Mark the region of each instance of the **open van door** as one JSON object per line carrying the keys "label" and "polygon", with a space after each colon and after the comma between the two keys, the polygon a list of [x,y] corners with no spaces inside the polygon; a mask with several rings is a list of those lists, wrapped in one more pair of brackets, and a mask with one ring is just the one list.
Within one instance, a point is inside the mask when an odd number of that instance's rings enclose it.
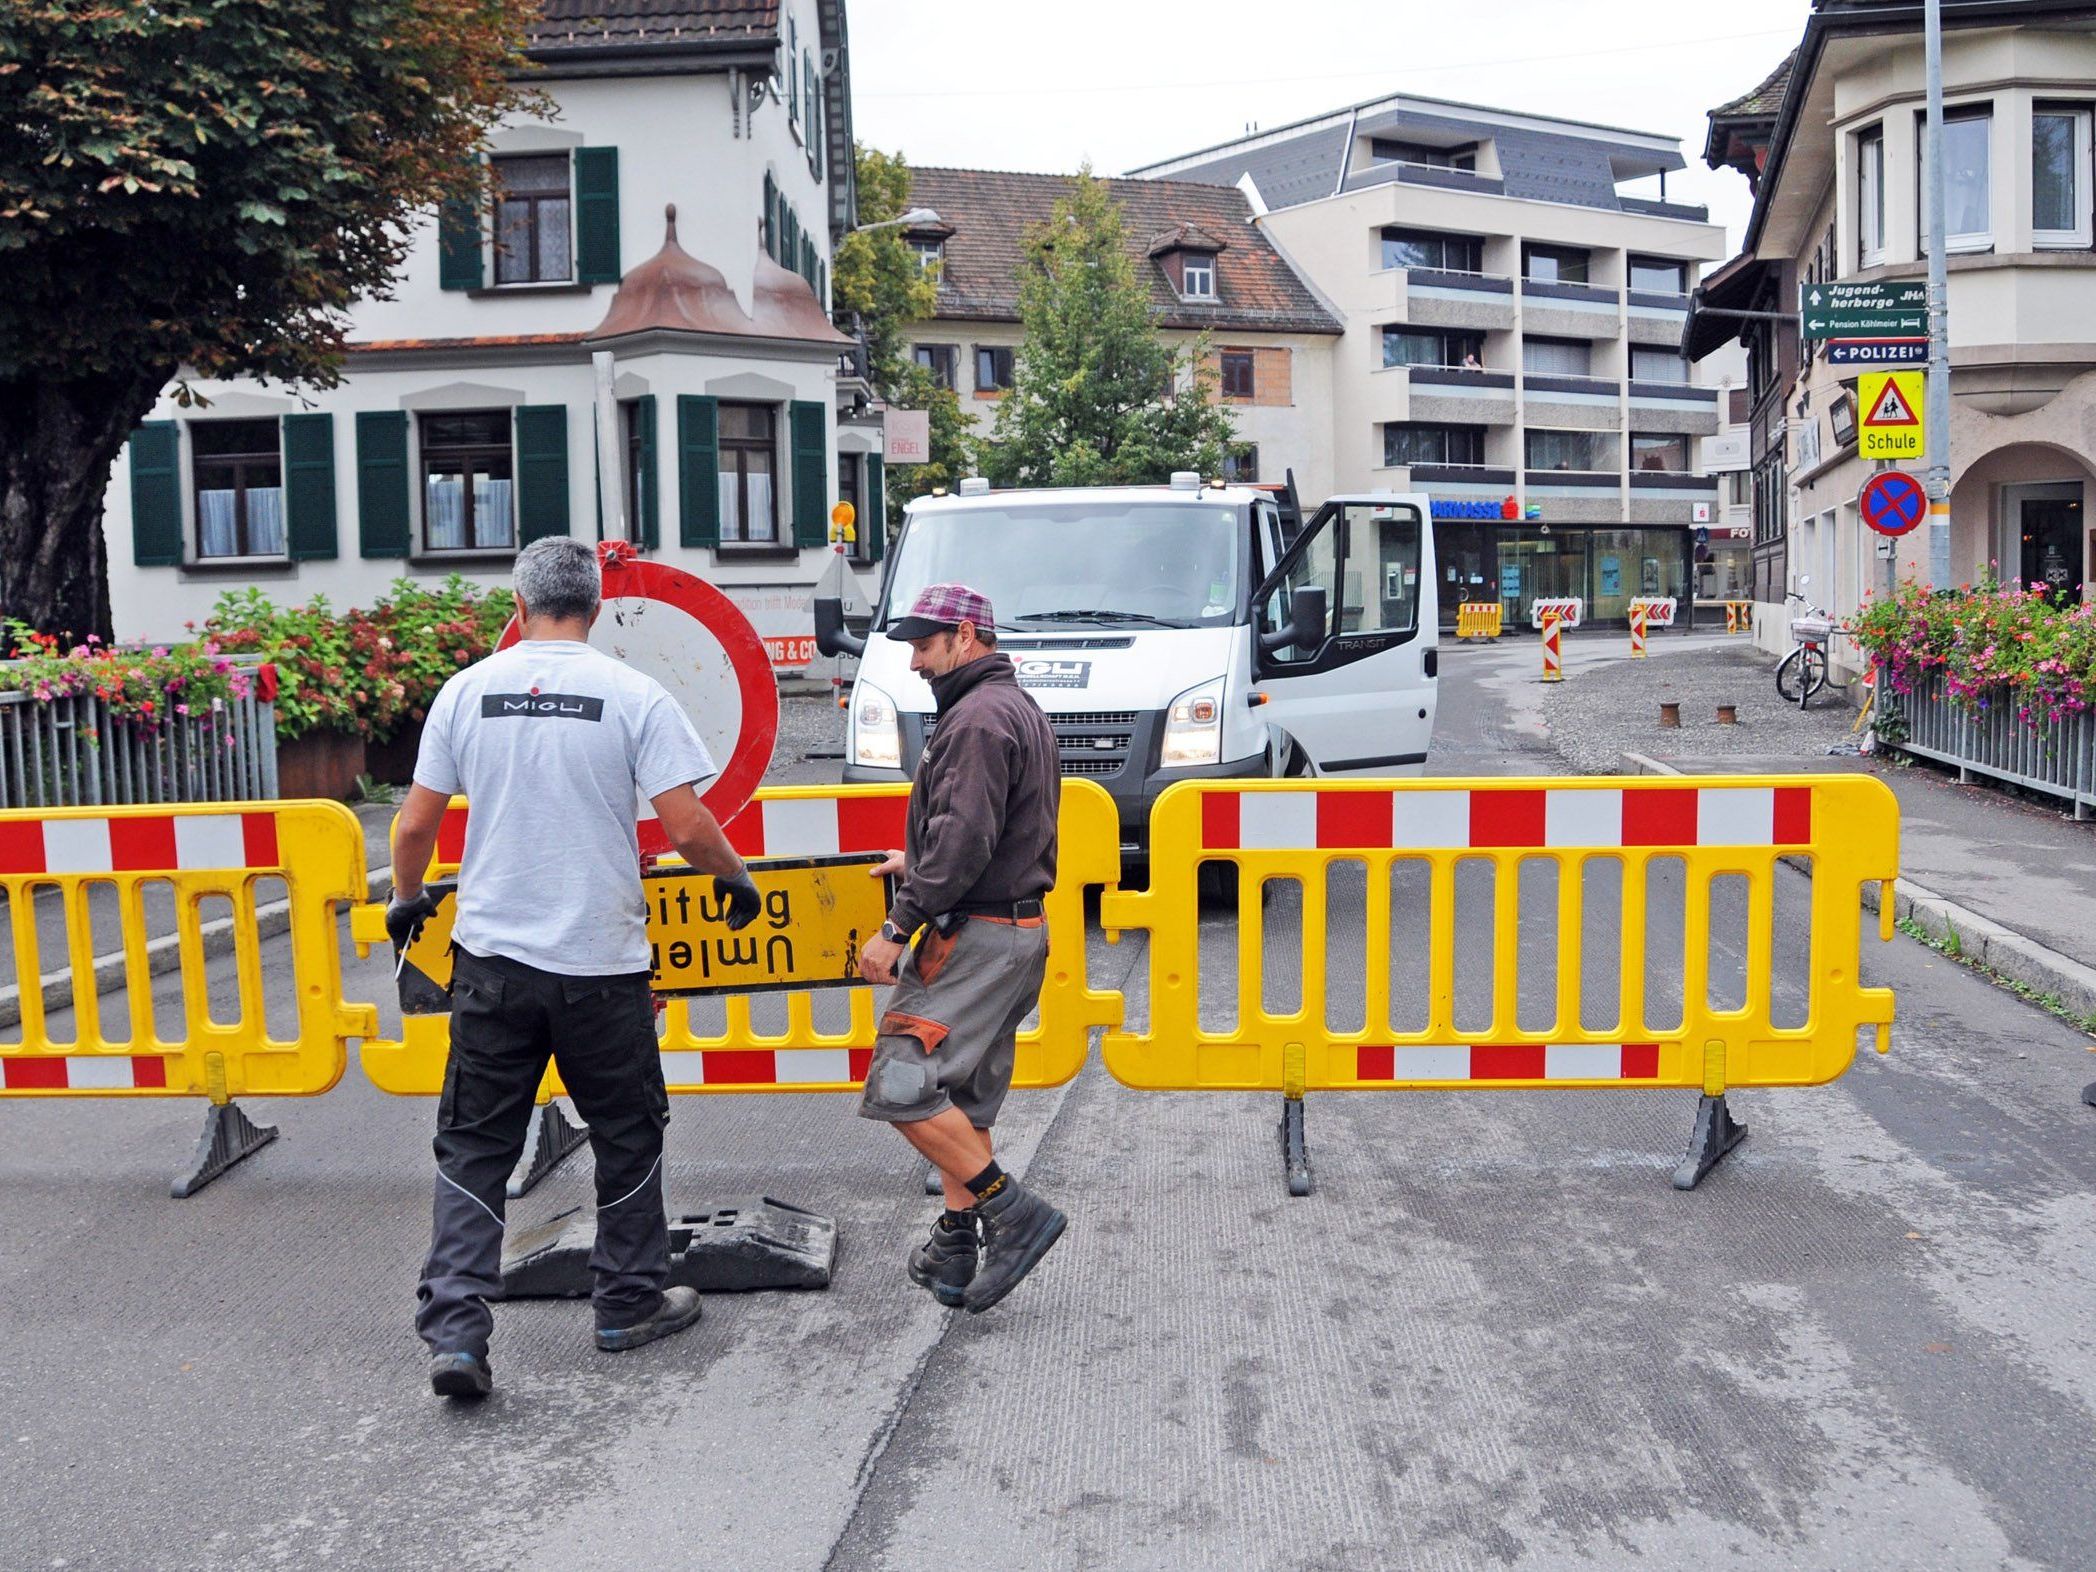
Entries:
{"label": "open van door", "polygon": [[[1428,499],[1422,494],[1336,496],[1322,505],[1290,542],[1255,596],[1254,671],[1269,723],[1296,739],[1320,775],[1372,775],[1417,771],[1426,760],[1436,705],[1438,614],[1432,597],[1435,571]],[[1303,592],[1321,590],[1328,614],[1315,618],[1317,595]]]}

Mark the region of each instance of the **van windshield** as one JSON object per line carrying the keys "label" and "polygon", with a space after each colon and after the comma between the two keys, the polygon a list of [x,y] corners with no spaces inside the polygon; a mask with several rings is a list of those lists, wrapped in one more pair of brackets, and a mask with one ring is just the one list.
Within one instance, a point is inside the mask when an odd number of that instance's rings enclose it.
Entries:
{"label": "van windshield", "polygon": [[920,513],[913,516],[890,570],[880,625],[901,618],[923,588],[934,583],[964,583],[989,597],[1000,626],[1009,629],[1105,625],[1187,627],[1226,625],[1235,620],[1243,589],[1246,530],[1240,507],[1219,503],[1074,500],[1065,504]]}

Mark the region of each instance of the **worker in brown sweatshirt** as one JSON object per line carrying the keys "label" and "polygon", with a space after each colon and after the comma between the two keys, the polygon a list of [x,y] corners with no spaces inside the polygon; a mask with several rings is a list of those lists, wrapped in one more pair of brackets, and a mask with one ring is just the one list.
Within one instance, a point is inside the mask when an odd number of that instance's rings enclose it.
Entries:
{"label": "worker in brown sweatshirt", "polygon": [[898,880],[882,932],[864,945],[859,968],[868,982],[893,985],[862,1094],[861,1116],[891,1123],[940,1170],[947,1209],[909,1260],[908,1274],[943,1304],[979,1313],[997,1302],[1037,1264],[1065,1229],[1067,1217],[996,1165],[989,1133],[1012,1082],[1015,1031],[1037,1002],[1045,971],[1048,935],[1042,899],[1054,883],[1060,782],[1057,745],[1051,727],[996,645],[994,617],[987,598],[963,584],[930,585],[887,635],[913,645],[912,669],[928,679],[938,708],[938,722],[918,764],[909,806],[905,846],[874,871]]}

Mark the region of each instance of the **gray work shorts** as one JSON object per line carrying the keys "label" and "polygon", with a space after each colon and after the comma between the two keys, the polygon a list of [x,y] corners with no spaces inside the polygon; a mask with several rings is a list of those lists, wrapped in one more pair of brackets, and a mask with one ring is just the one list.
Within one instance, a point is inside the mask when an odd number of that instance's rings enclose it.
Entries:
{"label": "gray work shorts", "polygon": [[913,1123],[957,1107],[978,1130],[991,1128],[1012,1082],[1015,1032],[1038,1001],[1047,963],[1048,929],[1039,918],[1022,923],[970,917],[947,939],[929,927],[898,968],[898,980],[883,1014],[859,1109],[860,1116],[889,1123]]}

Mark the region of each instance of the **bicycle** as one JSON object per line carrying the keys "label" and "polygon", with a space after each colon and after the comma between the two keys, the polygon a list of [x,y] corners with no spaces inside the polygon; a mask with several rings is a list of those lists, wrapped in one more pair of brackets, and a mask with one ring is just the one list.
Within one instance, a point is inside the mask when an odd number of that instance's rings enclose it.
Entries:
{"label": "bicycle", "polygon": [[[1815,694],[1830,685],[1827,649],[1834,634],[1847,631],[1838,625],[1824,608],[1814,606],[1798,591],[1786,594],[1785,603],[1798,600],[1804,607],[1805,615],[1791,618],[1790,630],[1797,643],[1777,666],[1775,680],[1779,697],[1804,709]],[[1845,691],[1849,684],[1830,684]]]}

